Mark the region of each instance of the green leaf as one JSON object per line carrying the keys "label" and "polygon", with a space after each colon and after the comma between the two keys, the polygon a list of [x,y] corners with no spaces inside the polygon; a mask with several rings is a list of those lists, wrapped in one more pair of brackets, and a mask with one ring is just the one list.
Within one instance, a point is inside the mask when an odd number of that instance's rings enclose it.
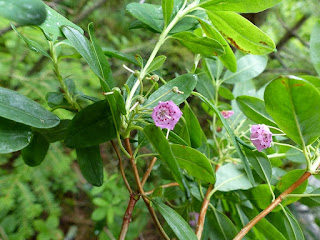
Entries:
{"label": "green leaf", "polygon": [[126,115],[126,111],[124,99],[122,95],[121,94],[121,90],[118,88],[114,88],[113,91],[113,95],[117,104],[118,109],[121,113],[122,115]]}
{"label": "green leaf", "polygon": [[206,36],[217,40],[223,47],[226,53],[218,57],[221,61],[230,71],[235,72],[237,69],[237,64],[235,56],[232,49],[231,48],[224,38],[216,28],[208,21],[203,19],[197,18],[196,18],[199,22],[200,24],[202,29],[206,35]]}
{"label": "green leaf", "polygon": [[310,48],[311,60],[319,76],[320,74],[320,53],[319,55],[320,49],[320,20],[318,20],[315,25],[312,31],[310,41]]}
{"label": "green leaf", "polygon": [[126,54],[121,52],[114,49],[103,47],[102,49],[105,55],[107,55],[109,57],[113,57],[117,59],[125,61],[129,63],[131,63],[137,65],[137,63],[133,55]]}
{"label": "green leaf", "polygon": [[178,163],[180,167],[187,170],[188,174],[196,178],[197,179],[199,179],[208,183],[214,184],[215,182],[215,174],[210,163],[210,162],[207,157],[197,150],[193,149],[193,148],[181,145],[173,144],[171,144],[171,147],[173,154],[177,160]]}
{"label": "green leaf", "polygon": [[225,52],[223,46],[216,40],[211,38],[205,37],[199,37],[193,33],[191,32],[181,32],[173,35],[171,37],[178,40],[186,47],[194,53],[203,55],[204,56],[219,56],[224,54]]}
{"label": "green leaf", "polygon": [[39,26],[43,31],[47,37],[47,38],[53,40],[51,41],[56,41],[58,37],[65,37],[62,33],[60,28],[63,26],[69,26],[76,29],[81,33],[83,34],[84,32],[80,27],[70,21],[48,6],[44,4],[46,9],[47,15],[48,16],[44,22]]}
{"label": "green leaf", "polygon": [[45,137],[38,133],[34,133],[34,134],[31,141],[29,145],[21,151],[22,155],[22,157],[25,163],[30,166],[33,167],[40,165],[43,161],[44,160],[49,148],[50,143],[47,141]]}
{"label": "green leaf", "polygon": [[238,67],[236,72],[226,71],[226,72],[223,78],[223,82],[230,84],[232,84],[238,82],[246,81],[256,77],[262,73],[265,69],[267,65],[268,59],[264,56],[246,55],[238,60],[237,63]]}
{"label": "green leaf", "polygon": [[9,0],[1,0],[0,3],[0,16],[16,22],[23,25],[39,25],[43,22],[44,22],[47,16],[45,5],[42,1],[38,0],[13,0],[15,1]]}
{"label": "green leaf", "polygon": [[277,127],[277,126],[271,117],[267,112],[265,108],[265,104],[264,101],[258,98],[250,96],[246,96],[244,95],[242,96],[238,96],[236,99],[237,104],[245,116],[256,123],[261,124],[265,124],[271,126]]}
{"label": "green leaf", "polygon": [[269,113],[280,128],[290,138],[298,144],[302,146],[312,144],[320,135],[320,93],[313,85],[302,79],[292,76],[281,77],[272,81],[265,89],[264,98],[267,112]]}
{"label": "green leaf", "polygon": [[258,55],[263,55],[274,51],[275,45],[271,38],[249,21],[240,15],[236,13],[232,12],[214,11],[206,11],[212,23],[229,42],[234,46],[240,50],[244,52],[253,54]]}
{"label": "green leaf", "polygon": [[164,204],[160,201],[156,199],[153,199],[152,202],[157,210],[158,210],[170,227],[177,237],[178,239],[183,240],[197,240],[197,238],[194,232],[187,222],[175,211],[168,206]]}
{"label": "green leaf", "polygon": [[50,128],[58,125],[60,121],[59,118],[41,106],[37,103],[26,97],[14,91],[0,87],[0,116],[5,118],[31,126],[39,128]]}
{"label": "green leaf", "polygon": [[311,76],[307,75],[303,75],[298,77],[302,78],[312,84],[320,91],[320,78],[318,77]]}
{"label": "green leaf", "polygon": [[100,150],[99,146],[90,146],[92,147],[82,148],[77,148],[76,150],[78,163],[80,168],[81,172],[86,180],[93,185],[96,186],[100,187],[103,183],[103,166],[100,154]]}
{"label": "green leaf", "polygon": [[[318,207],[320,204],[320,188],[318,188],[309,193],[305,193],[308,194],[308,197],[304,197],[299,200],[300,203],[301,201],[301,203],[310,207]],[[313,195],[315,196],[312,196]]]}
{"label": "green leaf", "polygon": [[[194,89],[197,83],[197,76],[193,74],[184,74],[170,81],[166,84],[160,87],[159,89],[152,93],[145,103],[144,102],[144,107],[152,108],[157,105],[159,101],[167,101],[171,100],[177,105],[181,104],[182,102],[186,100]],[[178,87],[179,90],[183,92],[184,93],[179,94],[179,93],[172,92],[172,87]]]}
{"label": "green leaf", "polygon": [[51,57],[43,47],[36,42],[32,40],[28,39],[21,34],[15,27],[12,23],[11,26],[16,33],[21,37],[32,51],[39,52],[45,56],[51,59],[52,59]]}
{"label": "green leaf", "polygon": [[27,146],[30,142],[32,137],[32,133],[29,126],[24,125],[16,122],[0,117],[0,154],[9,153],[17,151],[22,149]]}
{"label": "green leaf", "polygon": [[[272,203],[273,197],[271,193],[270,188],[268,185],[269,184],[261,184],[247,191],[246,192],[247,198],[253,202],[254,202],[257,207],[262,210],[266,208]],[[274,190],[274,188],[276,187],[272,186],[272,190]]]}
{"label": "green leaf", "polygon": [[215,91],[214,80],[210,79],[210,78],[205,72],[201,72],[203,73],[198,74],[198,81],[196,87],[197,91],[205,97],[210,100],[214,100],[215,98]]}
{"label": "green leaf", "polygon": [[163,133],[159,128],[154,125],[148,124],[150,125],[145,126],[144,129],[144,133],[145,135],[158,153],[159,153],[162,160],[164,161],[171,171],[175,179],[179,184],[182,189],[186,188],[185,187],[184,179],[182,174],[181,174],[179,166],[177,161],[173,154],[173,153],[167,139],[165,137]]}
{"label": "green leaf", "polygon": [[246,175],[245,171],[238,166],[235,165],[231,163],[229,163],[220,167],[216,173],[216,179],[215,188],[220,191],[227,192],[240,189],[245,190],[251,188],[252,186]]}
{"label": "green leaf", "polygon": [[113,88],[114,86],[114,81],[112,75],[111,69],[109,63],[106,58],[102,49],[98,43],[95,36],[94,32],[94,28],[93,23],[90,23],[88,26],[89,35],[92,43],[92,47],[94,52],[96,56],[97,62],[99,69],[100,74],[101,72],[102,80],[110,87],[108,88]]}
{"label": "green leaf", "polygon": [[289,211],[290,210],[283,210],[284,214],[284,219],[285,219],[284,223],[288,234],[288,239],[297,240],[303,240],[305,239],[302,231],[297,221]]}
{"label": "green leaf", "polygon": [[191,145],[194,148],[199,148],[202,144],[202,140],[203,132],[199,122],[196,116],[188,104],[186,104],[183,110],[183,116],[186,122],[186,123],[190,137]]}
{"label": "green leaf", "polygon": [[162,5],[163,17],[165,21],[165,25],[169,25],[168,24],[170,21],[174,5],[174,0],[162,0]]}
{"label": "green leaf", "polygon": [[237,235],[238,231],[230,219],[224,214],[214,209],[213,213],[210,210],[207,214],[207,217],[209,225],[209,233],[210,239],[221,240],[228,240],[232,239]]}
{"label": "green leaf", "polygon": [[167,57],[163,55],[156,57],[149,66],[146,71],[146,73],[150,73],[155,71],[161,68],[165,61]]}
{"label": "green leaf", "polygon": [[211,0],[207,0],[200,4],[201,7],[208,10],[217,11],[232,11],[240,13],[255,13],[260,12],[272,7],[278,3],[282,1],[280,0],[267,0],[269,1],[261,0]]}
{"label": "green leaf", "polygon": [[262,152],[254,151],[244,148],[246,156],[256,172],[266,183],[270,184],[272,174],[272,170],[270,161],[266,155]]}
{"label": "green leaf", "polygon": [[98,145],[99,144],[116,138],[116,130],[114,126],[113,121],[112,115],[107,99],[93,104],[85,108],[74,117],[68,128],[67,136],[65,142],[68,147],[75,148],[81,148]]}
{"label": "green leaf", "polygon": [[208,106],[208,107],[214,111],[214,112],[219,118],[225,128],[227,132],[230,137],[233,144],[234,145],[243,165],[251,184],[255,184],[252,173],[248,160],[244,154],[237,140],[236,141],[236,137],[233,132],[225,118],[222,116],[219,110],[214,104],[204,97],[203,96],[196,93],[193,94],[197,96]]}
{"label": "green leaf", "polygon": [[[283,192],[287,189],[302,176],[305,172],[305,170],[301,169],[297,169],[289,172],[284,175],[277,184],[276,187],[280,192]],[[304,193],[306,189],[308,184],[308,180],[306,180],[294,190],[291,194],[300,194]],[[289,197],[291,198],[286,198],[281,202],[283,206],[290,204],[299,200],[299,197]]]}
{"label": "green leaf", "polygon": [[219,95],[224,98],[228,100],[233,100],[235,98],[231,91],[228,88],[221,86],[219,88]]}
{"label": "green leaf", "polygon": [[49,143],[52,143],[63,140],[65,139],[67,134],[67,130],[70,124],[71,120],[70,120],[64,119],[66,120],[61,120],[59,124],[55,127],[46,129],[33,129],[43,135]]}
{"label": "green leaf", "polygon": [[46,99],[49,107],[54,108],[60,106],[67,106],[70,104],[65,100],[64,95],[64,94],[60,92],[49,92],[48,94],[47,92]]}

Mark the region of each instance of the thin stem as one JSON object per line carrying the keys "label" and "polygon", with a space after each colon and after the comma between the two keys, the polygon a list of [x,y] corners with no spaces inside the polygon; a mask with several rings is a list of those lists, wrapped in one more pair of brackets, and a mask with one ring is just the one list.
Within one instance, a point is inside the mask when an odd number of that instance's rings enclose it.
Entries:
{"label": "thin stem", "polygon": [[167,188],[175,186],[179,186],[179,184],[175,182],[176,183],[171,183],[158,186],[158,187],[151,190],[152,191],[145,192],[145,196],[151,195],[156,189],[160,187],[163,188]]}
{"label": "thin stem", "polygon": [[119,166],[122,177],[127,188],[130,194],[131,196],[132,194],[132,190],[129,183],[128,183],[127,179],[125,175],[123,164],[120,153],[114,142],[112,140],[110,141],[115,151],[119,161]]}
{"label": "thin stem", "polygon": [[296,147],[289,144],[281,143],[277,142],[273,142],[274,145],[277,145],[290,147],[295,149],[301,152],[302,152],[304,151]]}
{"label": "thin stem", "polygon": [[310,193],[312,194],[289,194],[285,197],[287,198],[292,197],[300,197],[298,198],[305,197],[320,197],[320,194],[314,194]]}
{"label": "thin stem", "polygon": [[277,206],[281,203],[283,199],[298,187],[306,180],[311,176],[311,173],[309,172],[305,172],[302,176],[287,189],[277,198],[265,209],[258,215],[247,224],[238,234],[233,240],[241,240],[250,230],[253,227],[262,219],[268,214]]}
{"label": "thin stem", "polygon": [[149,177],[155,163],[156,163],[157,157],[153,157],[153,158],[150,163],[145,173],[141,182],[141,184],[143,187],[146,182],[148,178]]}
{"label": "thin stem", "polygon": [[156,156],[160,154],[157,153],[150,153],[146,154],[142,154],[138,155],[135,159],[135,161],[136,163],[138,159],[141,158],[153,156]]}

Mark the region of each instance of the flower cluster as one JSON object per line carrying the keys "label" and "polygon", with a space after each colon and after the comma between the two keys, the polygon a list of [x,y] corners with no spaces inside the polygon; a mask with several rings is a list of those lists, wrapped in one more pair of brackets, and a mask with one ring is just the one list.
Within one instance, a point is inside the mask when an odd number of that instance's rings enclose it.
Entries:
{"label": "flower cluster", "polygon": [[171,101],[161,102],[160,100],[157,106],[153,108],[152,117],[155,123],[155,125],[163,129],[164,128],[171,130],[173,130],[175,126],[181,117],[182,113],[178,106],[172,101],[170,100]]}
{"label": "flower cluster", "polygon": [[222,116],[226,119],[230,118],[233,114],[234,116],[234,111],[230,110],[224,110],[222,111],[221,112]]}
{"label": "flower cluster", "polygon": [[250,138],[251,141],[260,153],[263,149],[269,148],[271,146],[272,138],[272,134],[268,127],[266,125],[262,124],[257,124],[259,125],[252,125],[251,129],[251,133]]}

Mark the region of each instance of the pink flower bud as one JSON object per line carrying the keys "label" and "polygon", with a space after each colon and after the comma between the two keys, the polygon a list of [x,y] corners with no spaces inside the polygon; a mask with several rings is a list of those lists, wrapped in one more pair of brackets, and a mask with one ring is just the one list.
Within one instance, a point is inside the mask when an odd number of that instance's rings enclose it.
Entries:
{"label": "pink flower bud", "polygon": [[155,125],[163,129],[164,128],[171,130],[173,130],[175,125],[176,125],[182,115],[182,113],[178,106],[172,101],[170,100],[171,101],[163,102],[159,101],[158,105],[155,107],[153,109],[152,117],[155,123]]}
{"label": "pink flower bud", "polygon": [[262,124],[257,124],[259,125],[252,125],[251,130],[251,134],[250,139],[251,141],[255,146],[260,153],[263,149],[269,148],[271,146],[272,138],[272,134],[268,127],[266,125]]}
{"label": "pink flower bud", "polygon": [[189,215],[190,219],[189,224],[190,226],[195,228],[199,218],[199,213],[195,212],[190,212]]}
{"label": "pink flower bud", "polygon": [[234,111],[230,110],[225,110],[221,111],[222,116],[226,119],[230,118],[234,113]]}

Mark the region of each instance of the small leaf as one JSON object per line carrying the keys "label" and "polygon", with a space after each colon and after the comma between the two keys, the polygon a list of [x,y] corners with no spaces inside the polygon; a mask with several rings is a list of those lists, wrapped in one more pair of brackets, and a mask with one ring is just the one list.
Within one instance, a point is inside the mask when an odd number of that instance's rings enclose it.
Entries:
{"label": "small leaf", "polygon": [[29,126],[24,125],[16,122],[0,117],[0,154],[2,154],[14,152],[22,149],[26,147],[30,142],[32,137],[32,133]]}
{"label": "small leaf", "polygon": [[235,165],[231,163],[229,163],[220,167],[216,173],[216,180],[215,187],[220,191],[227,192],[241,189],[244,190],[248,189],[252,187],[252,185],[248,179],[245,172],[240,167]]}
{"label": "small leaf", "polygon": [[284,223],[288,234],[288,239],[297,240],[305,240],[304,235],[297,221],[289,211],[289,210],[284,209],[286,210],[283,210],[285,219]]}
{"label": "small leaf", "polygon": [[15,1],[9,0],[1,0],[0,5],[0,16],[16,22],[23,25],[39,25],[43,22],[44,22],[47,16],[45,5],[42,1],[38,0],[13,0]]}
{"label": "small leaf", "polygon": [[116,102],[117,102],[117,106],[119,110],[122,115],[126,115],[126,111],[125,104],[123,97],[120,92],[120,88],[119,91],[115,89],[114,88],[113,93],[114,97]]}
{"label": "small leaf", "polygon": [[212,23],[229,42],[234,46],[240,50],[244,52],[249,53],[256,55],[263,55],[274,51],[275,47],[275,44],[270,37],[263,32],[253,24],[249,21],[240,15],[236,13],[227,11],[206,11]]}
{"label": "small leaf", "polygon": [[219,95],[224,98],[228,100],[233,100],[235,98],[231,91],[227,88],[223,86],[220,86],[219,91]]}
{"label": "small leaf", "polygon": [[156,57],[149,66],[146,71],[146,73],[150,73],[155,71],[161,68],[164,63],[166,59],[166,56],[162,55],[157,57]]}
{"label": "small leaf", "polygon": [[277,127],[277,126],[271,117],[267,112],[265,108],[265,104],[264,101],[258,98],[250,96],[248,96],[242,95],[244,96],[239,96],[235,99],[240,109],[246,117],[258,124],[265,124],[271,126]]}
{"label": "small leaf", "polygon": [[93,185],[98,187],[102,186],[103,182],[103,166],[100,154],[100,150],[99,146],[90,146],[92,147],[82,148],[77,148],[76,150],[78,163],[81,171],[86,180]]}
{"label": "small leaf", "polygon": [[21,151],[22,155],[22,157],[25,163],[30,166],[33,167],[40,165],[43,161],[44,160],[49,148],[50,143],[47,141],[45,137],[38,133],[34,133],[34,134],[31,141],[29,145]]}
{"label": "small leaf", "polygon": [[[192,74],[184,74],[170,81],[151,94],[147,101],[145,102],[143,106],[150,108],[152,108],[157,105],[159,101],[167,101],[171,100],[177,105],[181,104],[182,102],[186,100],[194,89],[197,83],[197,76]],[[179,93],[172,92],[172,87],[178,87],[179,90],[183,92],[184,93],[179,94]]]}
{"label": "small leaf", "polygon": [[150,124],[144,127],[144,133],[145,135],[158,153],[159,153],[162,160],[164,161],[171,171],[174,177],[174,178],[179,184],[182,189],[186,189],[185,188],[184,178],[180,171],[180,169],[177,161],[173,154],[173,153],[169,144],[167,140],[162,132],[159,127],[154,126]]}
{"label": "small leaf", "polygon": [[174,5],[174,0],[162,0],[162,5],[163,17],[165,21],[165,25],[169,25],[168,24],[170,21]]}
{"label": "small leaf", "polygon": [[318,20],[315,25],[312,31],[310,41],[310,48],[311,60],[319,76],[320,74],[320,54],[319,56],[320,48],[320,20]]}
{"label": "small leaf", "polygon": [[261,0],[240,0],[242,1],[236,0],[207,0],[200,4],[201,7],[208,10],[217,11],[232,11],[240,13],[255,13],[260,12],[272,7],[278,3],[282,1],[280,0],[267,0],[269,1]]}
{"label": "small leaf", "polygon": [[121,52],[114,49],[103,47],[102,49],[105,55],[109,57],[113,57],[120,60],[137,65],[137,63],[133,55],[126,54]]}
{"label": "small leaf", "polygon": [[237,82],[241,82],[249,80],[258,76],[264,71],[267,65],[268,59],[264,56],[246,55],[238,60],[237,63],[238,68],[236,72],[226,71],[226,72],[223,78],[223,82],[230,84],[236,83]]}
{"label": "small leaf", "polygon": [[160,213],[166,221],[177,237],[178,239],[183,240],[197,240],[197,238],[193,230],[192,229],[184,219],[175,211],[169,207],[158,200],[154,199],[153,198],[152,202],[156,208]]}
{"label": "small leaf", "polygon": [[171,148],[174,155],[177,160],[180,167],[187,170],[188,174],[196,178],[209,183],[214,184],[215,182],[215,174],[210,163],[210,162],[207,157],[200,152],[193,148],[181,145],[173,144],[171,144]]}
{"label": "small leaf", "polygon": [[211,38],[205,37],[199,37],[193,33],[189,32],[180,32],[182,33],[177,33],[171,36],[173,38],[178,40],[186,47],[194,53],[203,55],[204,56],[219,56],[224,54],[225,52],[223,47],[218,41]]}
{"label": "small leaf", "polygon": [[142,69],[144,65],[144,61],[142,57],[140,56],[142,55],[136,54],[135,57],[135,59],[138,64]]}
{"label": "small leaf", "polygon": [[153,192],[151,196],[151,198],[160,197],[162,197],[164,192],[164,191],[163,187],[157,187]]}
{"label": "small leaf", "polygon": [[201,146],[202,144],[202,140],[203,132],[199,122],[196,116],[188,104],[186,104],[183,110],[183,116],[186,122],[190,138],[191,145],[193,148],[197,148]]}
{"label": "small leaf", "polygon": [[60,92],[49,92],[48,94],[47,92],[46,98],[48,105],[52,108],[60,106],[67,106],[69,105],[67,101],[64,98],[64,94]]}
{"label": "small leaf", "polygon": [[60,121],[59,118],[52,113],[45,109],[37,103],[26,97],[14,91],[0,87],[0,116],[5,118],[31,126],[39,128],[50,128],[54,127],[59,124]]}
{"label": "small leaf", "polygon": [[68,133],[65,142],[68,147],[75,148],[81,148],[98,145],[99,144],[116,138],[116,130],[114,126],[113,121],[112,115],[107,99],[93,104],[85,108],[74,117],[68,128]]}
{"label": "small leaf", "polygon": [[275,122],[286,135],[298,144],[302,146],[312,144],[320,135],[320,93],[313,85],[302,79],[292,76],[281,77],[272,81],[265,89],[264,98],[267,112],[271,115]]}
{"label": "small leaf", "polygon": [[198,77],[198,81],[196,87],[197,91],[205,97],[210,100],[216,99],[215,98],[215,89],[214,80],[210,79],[210,77],[204,72],[202,72],[197,75]]}
{"label": "small leaf", "polygon": [[66,120],[61,120],[59,124],[55,127],[46,129],[33,129],[38,132],[43,136],[44,136],[49,143],[52,143],[63,140],[66,138],[68,126],[70,125],[71,120],[70,120],[64,119]]}

